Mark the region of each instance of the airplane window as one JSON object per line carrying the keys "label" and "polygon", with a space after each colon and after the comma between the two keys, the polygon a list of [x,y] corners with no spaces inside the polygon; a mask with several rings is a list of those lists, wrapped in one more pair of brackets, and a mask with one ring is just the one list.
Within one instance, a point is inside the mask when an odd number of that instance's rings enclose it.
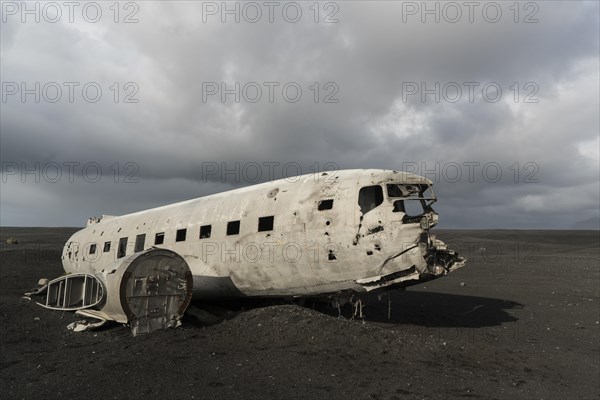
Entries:
{"label": "airplane window", "polygon": [[424,213],[428,212],[432,212],[433,210],[430,206],[426,204],[424,200],[398,200],[394,202],[394,207],[393,212],[402,212],[406,214],[402,217],[402,222],[406,224],[415,223],[419,223],[422,218]]}
{"label": "airplane window", "polygon": [[126,237],[122,238],[120,238],[119,241],[117,252],[117,258],[121,258],[125,256],[126,254],[127,242],[128,238]]}
{"label": "airplane window", "polygon": [[405,213],[409,216],[421,216],[424,212],[424,210],[420,201],[408,200],[406,201],[405,202]]}
{"label": "airplane window", "polygon": [[418,186],[420,185],[389,184],[387,185],[388,197],[401,197],[418,196],[422,188],[421,186],[425,187],[424,185]]}
{"label": "airplane window", "polygon": [[90,247],[89,254],[95,254],[96,250],[96,244],[91,244]]}
{"label": "airplane window", "polygon": [[319,211],[328,210],[333,208],[333,199],[329,199],[327,200],[323,200],[319,201],[318,205],[318,209]]}
{"label": "airplane window", "polygon": [[145,234],[141,234],[136,236],[136,239],[134,252],[138,252],[143,250],[144,249],[145,241]]}
{"label": "airplane window", "polygon": [[154,244],[156,245],[160,245],[164,243],[164,232],[159,232],[161,233],[156,233],[155,237],[155,241]]}
{"label": "airplane window", "polygon": [[274,220],[274,216],[270,216],[266,217],[260,217],[259,219],[258,230],[259,232],[264,231],[272,231],[273,229]]}
{"label": "airplane window", "polygon": [[185,241],[186,239],[186,237],[187,229],[183,228],[185,229],[181,229],[177,230],[176,235],[176,242]]}
{"label": "airplane window", "polygon": [[417,185],[391,184],[387,184],[388,196],[391,198],[403,197],[405,199],[394,201],[394,205],[393,212],[401,212],[405,214],[402,219],[403,223],[419,223],[424,213],[433,212],[432,205],[436,200],[430,185],[425,184]]}
{"label": "airplane window", "polygon": [[227,229],[227,235],[235,235],[239,234],[240,228],[240,221],[238,220],[236,221],[232,221],[228,222]]}
{"label": "airplane window", "polygon": [[394,202],[394,207],[393,212],[402,212],[409,216],[421,216],[424,212],[423,206],[420,201],[414,200],[398,200]]}
{"label": "airplane window", "polygon": [[426,186],[428,187],[421,193],[421,197],[426,198],[424,199],[429,199],[434,198],[434,196],[432,190],[430,186]]}
{"label": "airplane window", "polygon": [[363,214],[363,215],[372,210],[378,206],[383,203],[383,192],[382,187],[378,185],[362,187],[359,192],[359,196],[358,203]]}
{"label": "airplane window", "polygon": [[111,247],[111,242],[109,241],[105,242],[104,245],[103,252],[109,252]]}
{"label": "airplane window", "polygon": [[211,225],[205,225],[200,227],[200,234],[199,238],[202,239],[209,238],[211,237],[211,233],[212,227]]}
{"label": "airplane window", "polygon": [[401,189],[400,190],[400,186],[396,184],[388,184],[387,187],[388,193],[388,197],[402,197],[404,196]]}

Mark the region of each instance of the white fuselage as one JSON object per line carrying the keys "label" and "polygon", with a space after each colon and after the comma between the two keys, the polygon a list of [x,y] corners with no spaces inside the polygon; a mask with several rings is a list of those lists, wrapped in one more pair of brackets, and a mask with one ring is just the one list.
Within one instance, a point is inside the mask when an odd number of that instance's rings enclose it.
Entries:
{"label": "white fuselage", "polygon": [[[402,197],[391,197],[387,184],[432,186],[430,180],[416,175],[389,170],[343,170],[318,174],[312,174],[270,182],[117,217],[104,218],[75,233],[64,247],[62,259],[65,272],[99,273],[114,268],[124,256],[153,247],[169,249],[182,256],[188,264],[194,278],[194,294],[199,297],[258,296],[307,296],[345,291],[366,291],[361,282],[388,276],[381,282],[397,282],[391,279],[412,268],[415,272],[410,279],[418,279],[420,273],[428,273],[425,257],[430,245],[425,237],[438,218],[432,209],[423,211],[423,217],[408,221],[394,203]],[[371,199],[373,204],[364,206]]]}

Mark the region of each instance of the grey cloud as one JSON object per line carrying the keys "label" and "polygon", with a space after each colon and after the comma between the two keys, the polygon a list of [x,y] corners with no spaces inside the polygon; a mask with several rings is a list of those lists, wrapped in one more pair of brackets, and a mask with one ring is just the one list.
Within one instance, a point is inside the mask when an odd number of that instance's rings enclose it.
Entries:
{"label": "grey cloud", "polygon": [[[104,167],[131,162],[138,166],[139,184],[124,188],[111,182],[43,185],[24,184],[12,177],[2,184],[2,225],[64,225],[86,220],[90,213],[123,213],[249,184],[230,175],[203,176],[204,162],[224,163],[230,169],[237,163],[295,162],[307,173],[314,164],[333,163],[341,168],[399,168],[407,162],[447,165],[453,162],[496,162],[503,168],[503,179],[493,184],[478,175],[474,182],[438,179],[439,209],[450,227],[569,227],[576,213],[589,218],[598,216],[598,157],[581,154],[581,145],[598,139],[598,3],[539,2],[538,24],[515,24],[509,14],[495,25],[478,19],[473,23],[421,23],[415,18],[402,23],[401,2],[340,2],[339,24],[315,24],[308,16],[298,23],[221,23],[215,18],[203,24],[200,4],[190,2],[140,3],[139,23],[19,24],[12,20],[2,24],[2,82],[97,82],[103,89],[102,101],[92,104],[84,101],[49,103],[10,101],[2,104],[1,155],[3,163],[96,162]],[[274,101],[222,103],[214,95],[206,104],[202,100],[202,82],[297,82],[304,90],[300,102]],[[502,100],[496,103],[461,100],[455,103],[423,101],[417,96],[402,99],[403,83],[468,82],[496,82],[504,89]],[[139,87],[138,104],[113,103],[112,83],[135,82]],[[511,84],[533,82],[539,85],[538,104],[527,103],[511,101]],[[313,103],[310,84],[331,82],[338,84],[337,104]],[[532,162],[539,167],[537,184],[525,184],[512,180],[510,165]],[[480,213],[478,218],[464,219],[465,209]],[[44,211],[50,207],[56,212],[23,213],[23,209]],[[548,219],[548,212],[561,213],[561,217]],[[275,178],[285,173],[278,167]]]}

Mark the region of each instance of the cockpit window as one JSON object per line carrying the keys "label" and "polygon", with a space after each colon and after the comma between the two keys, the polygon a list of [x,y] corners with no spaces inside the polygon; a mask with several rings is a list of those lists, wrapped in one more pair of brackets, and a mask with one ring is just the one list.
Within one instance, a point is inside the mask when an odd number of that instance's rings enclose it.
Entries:
{"label": "cockpit window", "polygon": [[400,198],[394,201],[394,205],[393,212],[401,212],[405,214],[403,218],[403,223],[418,223],[425,213],[433,212],[432,205],[436,200],[430,186],[426,184],[416,185],[394,184],[387,184],[388,195],[391,199]]}
{"label": "cockpit window", "polygon": [[428,199],[431,197],[430,189],[429,185],[416,185],[394,184],[387,184],[388,197],[416,197]]}
{"label": "cockpit window", "polygon": [[398,200],[394,202],[394,207],[393,212],[401,212],[405,213],[407,217],[419,217],[424,214],[425,211],[422,205],[419,201],[409,200],[406,201],[402,200]]}
{"label": "cockpit window", "polygon": [[387,185],[388,197],[403,197],[403,195],[400,185],[394,184],[389,184]]}
{"label": "cockpit window", "polygon": [[362,187],[359,192],[359,197],[358,201],[361,211],[363,215],[372,210],[378,206],[383,203],[383,192],[382,187],[378,185]]}

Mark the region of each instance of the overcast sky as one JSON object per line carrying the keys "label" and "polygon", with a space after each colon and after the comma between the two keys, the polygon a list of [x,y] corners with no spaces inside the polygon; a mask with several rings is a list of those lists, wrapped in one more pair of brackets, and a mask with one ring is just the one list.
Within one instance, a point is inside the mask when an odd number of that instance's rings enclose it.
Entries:
{"label": "overcast sky", "polygon": [[119,215],[317,169],[366,168],[404,169],[435,180],[441,228],[568,228],[588,219],[599,225],[599,2],[498,2],[366,2],[227,2],[176,2],[139,2],[118,3],[43,3],[2,2],[1,34],[1,157],[2,163],[1,226],[83,226],[90,215]]}

